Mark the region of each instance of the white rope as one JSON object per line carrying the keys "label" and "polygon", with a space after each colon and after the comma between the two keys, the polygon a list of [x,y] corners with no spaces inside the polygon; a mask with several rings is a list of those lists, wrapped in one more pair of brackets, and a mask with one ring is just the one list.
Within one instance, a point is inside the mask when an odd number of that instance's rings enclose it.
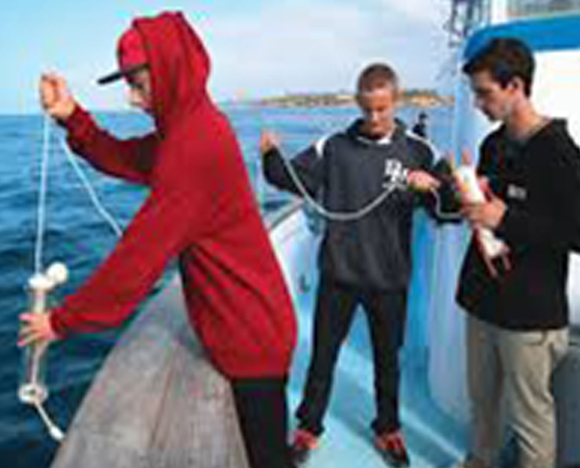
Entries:
{"label": "white rope", "polygon": [[324,218],[333,221],[345,222],[354,221],[362,218],[367,215],[380,205],[396,188],[402,188],[401,184],[390,182],[386,185],[385,190],[380,193],[376,198],[358,210],[349,212],[332,211],[328,210],[314,199],[308,192],[294,168],[290,162],[280,155],[280,157],[287,170],[293,182],[296,186],[301,195],[312,208]]}
{"label": "white rope", "polygon": [[42,403],[36,400],[32,403],[35,407],[46,427],[48,431],[51,436],[55,441],[60,442],[64,439],[65,436],[63,431],[54,423],[45,409]]}
{"label": "white rope", "polygon": [[37,212],[37,227],[35,247],[34,265],[35,273],[40,273],[42,270],[42,260],[45,217],[45,209],[48,186],[48,168],[50,152],[51,121],[49,117],[45,114],[43,124],[43,140],[40,177]]}
{"label": "white rope", "polygon": [[[37,227],[35,247],[35,273],[40,275],[43,270],[42,259],[44,244],[44,233],[46,213],[46,204],[48,188],[48,174],[50,154],[51,120],[49,116],[45,114],[43,124],[43,135],[42,152],[38,201],[37,212]],[[44,408],[41,401],[36,398],[33,404],[51,436],[57,441],[61,441],[64,437],[63,431],[53,422]]]}
{"label": "white rope", "polygon": [[[357,211],[349,212],[337,212],[329,211],[316,201],[308,192],[291,163],[291,162],[280,156],[293,182],[296,186],[301,195],[313,209],[323,217],[330,220],[339,222],[354,221],[362,218],[370,213],[384,201],[394,190],[399,189],[403,190],[409,187],[404,182],[398,181],[392,181],[387,183],[384,191],[379,194],[375,199]],[[438,218],[443,221],[457,221],[462,219],[460,215],[453,213],[446,213],[441,210],[441,200],[437,191],[429,191],[435,197],[435,213]]]}
{"label": "white rope", "polygon": [[68,147],[63,138],[59,141],[68,161],[71,165],[87,192],[95,208],[103,218],[109,225],[117,237],[122,237],[122,230],[118,223],[114,218],[102,204],[99,199],[87,176],[83,171],[80,165]]}
{"label": "white rope", "polygon": [[[35,248],[34,266],[36,274],[40,274],[43,270],[42,260],[44,245],[44,235],[46,216],[46,206],[48,187],[48,174],[50,154],[51,134],[51,118],[45,114],[44,119],[43,140],[37,213],[37,226]],[[90,182],[66,144],[62,139],[60,143],[68,160],[87,192],[93,204],[97,210],[105,220],[111,227],[114,233],[119,237],[123,234],[119,225],[113,217],[104,207],[99,200],[97,195]],[[65,436],[63,431],[53,422],[39,398],[35,398],[31,403],[35,408],[46,427],[51,437],[55,440],[59,442],[63,440]]]}

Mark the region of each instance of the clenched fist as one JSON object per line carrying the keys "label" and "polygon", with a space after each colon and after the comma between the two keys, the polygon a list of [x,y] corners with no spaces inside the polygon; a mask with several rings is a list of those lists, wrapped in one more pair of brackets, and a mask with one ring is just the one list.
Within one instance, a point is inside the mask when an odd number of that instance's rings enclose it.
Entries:
{"label": "clenched fist", "polygon": [[262,131],[259,146],[261,155],[264,155],[274,148],[278,148],[280,144],[280,140],[278,136],[272,132],[263,130],[265,131]]}
{"label": "clenched fist", "polygon": [[66,82],[64,78],[54,73],[46,73],[41,76],[39,85],[40,101],[43,108],[52,118],[63,121],[70,117],[74,111],[76,106],[75,100],[69,90]]}

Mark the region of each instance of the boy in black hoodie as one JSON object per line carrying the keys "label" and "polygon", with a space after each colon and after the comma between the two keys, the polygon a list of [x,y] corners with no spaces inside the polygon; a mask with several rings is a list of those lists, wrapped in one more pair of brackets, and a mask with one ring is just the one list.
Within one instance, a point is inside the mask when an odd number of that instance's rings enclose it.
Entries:
{"label": "boy in black hoodie", "polygon": [[[408,466],[409,460],[400,426],[398,398],[399,384],[398,352],[404,340],[407,290],[411,271],[411,236],[413,212],[421,196],[410,190],[395,190],[371,210],[360,208],[372,206],[396,173],[402,176],[401,181],[419,192],[428,192],[439,187],[440,182],[428,173],[432,168],[434,153],[426,141],[407,130],[395,117],[399,87],[397,74],[386,64],[373,64],[364,69],[358,79],[357,102],[363,116],[346,129],[321,140],[291,160],[292,166],[308,193],[314,197],[320,196],[322,206],[330,212],[346,214],[364,210],[365,215],[343,221],[328,217],[319,257],[320,278],[316,304],[312,355],[302,401],[297,411],[299,423],[293,443],[294,458],[298,464],[304,461],[324,430],[323,421],[330,394],[334,369],[342,343],[346,337],[357,307],[361,304],[367,314],[373,350],[377,415],[372,425],[375,435],[375,445],[388,462],[396,466]],[[268,181],[280,188],[302,195],[284,164],[274,135],[266,133],[262,136],[261,147],[265,174]]]}
{"label": "boy in black hoodie", "polygon": [[[565,122],[545,117],[537,112],[530,99],[534,68],[533,55],[525,44],[516,39],[500,38],[491,41],[471,58],[462,68],[470,80],[477,107],[491,120],[503,123],[483,141],[477,170],[488,197],[485,203],[465,205],[463,211],[472,226],[491,229],[508,247],[502,261],[486,262],[476,241],[472,240],[462,267],[457,296],[458,302],[467,312],[467,378],[472,411],[472,444],[470,456],[457,467],[474,468],[490,468],[495,465],[502,440],[502,429],[504,421],[516,437],[521,468],[553,468],[555,455],[555,421],[553,396],[550,390],[551,375],[568,348],[568,307],[566,292],[569,253],[580,238],[580,152],[566,129]],[[505,420],[500,417],[500,403],[505,398]]]}

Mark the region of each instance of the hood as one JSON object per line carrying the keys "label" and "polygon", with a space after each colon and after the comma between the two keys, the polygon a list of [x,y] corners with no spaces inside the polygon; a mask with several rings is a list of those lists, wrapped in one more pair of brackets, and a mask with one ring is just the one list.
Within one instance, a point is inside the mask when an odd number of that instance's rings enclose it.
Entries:
{"label": "hood", "polygon": [[172,121],[177,121],[184,115],[195,111],[208,101],[207,84],[210,68],[210,60],[202,41],[180,12],[166,12],[155,17],[135,19],[132,25],[141,36],[151,75],[152,85],[153,115],[158,131],[164,136]]}
{"label": "hood", "polygon": [[373,139],[364,134],[361,130],[364,123],[363,118],[356,119],[347,129],[346,133],[352,138],[364,144],[373,145],[384,145],[389,144],[404,137],[407,129],[406,124],[398,118],[395,118],[395,128],[392,134],[383,138]]}

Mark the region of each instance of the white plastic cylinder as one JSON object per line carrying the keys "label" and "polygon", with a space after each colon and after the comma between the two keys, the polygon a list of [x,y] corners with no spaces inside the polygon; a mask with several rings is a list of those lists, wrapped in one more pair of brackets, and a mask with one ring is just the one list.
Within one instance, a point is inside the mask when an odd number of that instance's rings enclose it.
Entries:
{"label": "white plastic cylinder", "polygon": [[[18,396],[21,402],[28,404],[38,404],[44,402],[48,397],[48,389],[46,383],[46,352],[48,348],[48,342],[38,342],[28,345],[24,351],[21,375]],[[29,279],[30,301],[29,312],[33,314],[48,314],[47,299],[50,292],[56,286],[65,282],[68,277],[68,271],[65,265],[61,263],[53,263],[45,273],[36,273]]]}
{"label": "white plastic cylinder", "polygon": [[[474,166],[462,166],[456,169],[455,173],[459,183],[461,192],[466,201],[472,203],[481,203],[485,202],[485,196],[479,184]],[[486,255],[490,258],[495,258],[501,255],[506,251],[506,247],[504,243],[496,237],[490,229],[482,228],[477,228],[479,239],[485,251]]]}
{"label": "white plastic cylinder", "polygon": [[[46,373],[45,354],[48,344],[39,342],[28,345],[24,351],[23,358],[20,384],[18,392],[18,396],[21,402],[28,404],[42,403],[48,398],[48,390],[45,381]],[[48,283],[42,275],[34,275],[29,282],[31,298],[30,313],[37,314],[41,314],[46,313],[46,303],[48,288]]]}

